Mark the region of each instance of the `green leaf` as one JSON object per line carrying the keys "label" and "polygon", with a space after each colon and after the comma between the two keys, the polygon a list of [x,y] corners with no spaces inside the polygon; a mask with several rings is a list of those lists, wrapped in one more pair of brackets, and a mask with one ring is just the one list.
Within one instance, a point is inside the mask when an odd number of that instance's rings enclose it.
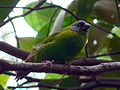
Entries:
{"label": "green leaf", "polygon": [[[9,14],[13,8],[0,8],[0,23],[3,22],[3,21]],[[21,0],[0,0],[0,6],[12,6],[12,7],[16,6],[16,4]]]}
{"label": "green leaf", "polygon": [[[118,38],[112,37],[109,41],[108,50],[109,52],[113,52],[120,51],[120,40],[116,39]],[[120,28],[116,27],[117,28],[113,28],[112,32],[118,36],[119,38],[120,36]],[[116,55],[111,55],[111,57],[113,60],[117,60],[120,61],[120,54]]]}
{"label": "green leaf", "polygon": [[[97,55],[101,55],[107,53],[109,53],[108,48],[109,43],[109,39],[107,38],[105,38],[102,44],[98,49],[96,53]],[[111,55],[106,55],[108,56],[101,56],[97,58],[99,59],[108,60],[112,60],[110,56]]]}
{"label": "green leaf", "polygon": [[118,36],[119,38],[120,36],[120,27],[114,27],[112,30],[112,32]]}
{"label": "green leaf", "polygon": [[49,25],[49,23],[48,23],[42,27],[41,30],[39,30],[37,37],[42,39],[42,40],[46,38],[46,36],[47,38],[50,30],[48,29]]}
{"label": "green leaf", "polygon": [[[53,8],[49,8],[47,9],[43,9],[34,11],[28,15],[24,17],[27,22],[34,30],[38,31],[44,28],[42,27],[45,27],[47,23],[48,24],[50,22],[51,18],[55,11],[55,9]],[[39,2],[33,2],[31,3],[26,6],[27,7],[32,7],[38,3]],[[47,3],[45,3],[43,6],[50,5]],[[24,10],[24,12],[28,11],[29,10]],[[53,21],[55,18],[54,16]]]}
{"label": "green leaf", "polygon": [[[103,46],[105,47],[103,49],[105,49],[104,51],[107,51],[107,53],[116,52],[116,51],[120,51],[119,45],[120,46],[120,40],[116,39],[115,37],[112,36],[109,36],[107,40],[105,40],[105,42]],[[106,73],[101,76],[104,76],[104,77],[120,77],[120,72],[109,72],[109,73]],[[118,37],[120,37],[120,28],[119,27],[116,27],[112,29],[112,33],[116,34]],[[115,61],[117,60],[120,61],[120,55],[118,54],[118,55],[110,55],[106,57],[110,57],[112,60],[115,60]],[[106,58],[102,58],[100,57],[100,59],[106,59]],[[107,58],[108,59],[108,58]]]}
{"label": "green leaf", "polygon": [[[95,10],[98,17],[108,22],[113,25],[116,24],[114,25],[118,25],[119,21],[117,11],[115,0],[99,0],[95,3],[94,7],[94,11]],[[112,7],[111,8],[111,6],[112,6]]]}
{"label": "green leaf", "polygon": [[[52,86],[57,86],[58,84],[61,80],[62,79],[45,79],[39,82],[42,82],[40,83],[46,84]],[[55,89],[46,88],[40,87],[40,90],[53,90]]]}
{"label": "green leaf", "polygon": [[[0,77],[0,86],[1,84],[4,88],[5,87],[7,82],[9,78],[9,76],[7,75],[1,74]],[[1,90],[1,89],[0,88],[0,90]]]}
{"label": "green leaf", "polygon": [[[79,81],[79,80],[72,76],[68,76],[68,75],[52,74],[52,73],[48,73],[48,74],[46,74],[45,79],[48,79],[49,80],[49,79],[52,79],[53,80],[53,82],[52,81],[50,81],[49,82],[45,80],[45,81],[42,82],[46,84],[47,83],[47,84],[54,85],[54,86],[60,86],[60,87],[77,87],[77,86],[80,86],[81,83]],[[54,83],[53,83],[54,82]]]}
{"label": "green leaf", "polygon": [[[64,75],[50,73],[47,73],[45,77],[45,79],[61,79],[63,76]],[[66,76],[67,76],[67,75],[66,74]]]}
{"label": "green leaf", "polygon": [[69,8],[69,10],[75,13],[78,17],[86,20],[88,18],[89,18],[92,11],[92,8],[94,4],[97,0],[74,0],[71,4]]}
{"label": "green leaf", "polygon": [[40,81],[41,83],[54,85],[58,84],[58,83],[60,79],[44,79]]}
{"label": "green leaf", "polygon": [[39,38],[30,37],[27,37],[23,38],[19,38],[19,40],[20,48],[27,51],[32,51],[33,49],[32,45],[33,46],[34,46],[40,42],[42,40]]}
{"label": "green leaf", "polygon": [[0,90],[5,90],[1,84],[0,85]]}
{"label": "green leaf", "polygon": [[110,78],[115,77],[120,77],[120,72],[107,72],[109,73],[105,73],[100,76],[105,77],[112,77]]}
{"label": "green leaf", "polygon": [[[120,46],[119,48],[120,44],[120,40],[116,39],[117,38],[113,38],[109,40],[109,44],[108,49],[109,52],[115,52],[120,51]],[[116,54],[118,55],[111,55],[111,58],[116,61],[116,60],[120,61],[120,54]]]}
{"label": "green leaf", "polygon": [[[101,48],[104,44],[104,48],[106,48],[105,44],[104,43],[108,34],[108,33],[105,32],[98,28],[92,27],[91,26],[91,30],[89,34],[88,43],[88,47],[87,45],[88,49],[88,53],[91,55],[94,55],[99,52],[100,53],[99,51],[101,51],[100,47]],[[112,30],[111,29],[111,27],[109,27],[102,22],[98,21],[100,22],[95,25],[99,27],[100,27],[108,31]]]}
{"label": "green leaf", "polygon": [[94,89],[95,90],[119,90],[116,88],[101,88],[103,87]]}
{"label": "green leaf", "polygon": [[64,28],[73,23],[77,20],[69,14],[67,13],[64,20],[62,28],[63,27]]}
{"label": "green leaf", "polygon": [[81,84],[77,78],[71,76],[69,77],[68,77],[62,80],[61,81],[59,85],[61,87],[79,87]]}
{"label": "green leaf", "polygon": [[[60,79],[68,77],[68,75],[63,75],[51,73],[47,73],[45,77],[45,80],[42,80],[41,83],[42,83],[54,86],[58,86],[59,82],[63,81]],[[44,88],[40,88],[40,90],[50,90],[48,89]],[[49,89],[51,90],[53,89]]]}
{"label": "green leaf", "polygon": [[92,12],[92,8],[94,4],[97,0],[86,0],[88,1],[84,0],[78,0],[77,11],[76,12],[77,16],[78,16],[82,18],[88,18],[91,12]]}

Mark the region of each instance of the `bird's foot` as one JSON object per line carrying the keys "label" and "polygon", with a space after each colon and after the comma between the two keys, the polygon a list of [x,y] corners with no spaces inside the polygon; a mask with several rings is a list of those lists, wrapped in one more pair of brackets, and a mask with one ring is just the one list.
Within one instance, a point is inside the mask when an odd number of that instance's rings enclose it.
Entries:
{"label": "bird's foot", "polygon": [[46,60],[41,61],[41,63],[47,63],[52,64],[54,62],[49,60],[46,59]]}
{"label": "bird's foot", "polygon": [[65,62],[64,65],[67,65],[69,68],[69,74],[71,71],[71,63],[69,62]]}
{"label": "bird's foot", "polygon": [[51,72],[52,68],[52,64],[54,63],[54,60],[51,61],[46,59],[46,60],[41,61],[41,63],[47,63],[48,67],[50,67],[49,71],[50,70]]}

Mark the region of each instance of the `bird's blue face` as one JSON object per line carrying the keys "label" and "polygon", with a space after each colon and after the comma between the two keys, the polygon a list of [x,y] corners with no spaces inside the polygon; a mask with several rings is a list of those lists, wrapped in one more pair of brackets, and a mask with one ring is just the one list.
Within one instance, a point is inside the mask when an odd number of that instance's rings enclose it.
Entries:
{"label": "bird's blue face", "polygon": [[81,31],[81,30],[85,32],[87,32],[87,30],[91,25],[88,23],[82,20],[78,20],[80,21],[75,22],[71,27],[72,30],[77,31]]}

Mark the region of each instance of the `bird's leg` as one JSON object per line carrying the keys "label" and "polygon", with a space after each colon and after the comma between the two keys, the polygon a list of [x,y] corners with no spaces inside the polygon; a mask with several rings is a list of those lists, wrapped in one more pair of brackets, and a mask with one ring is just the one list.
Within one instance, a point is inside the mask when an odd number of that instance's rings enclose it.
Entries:
{"label": "bird's leg", "polygon": [[54,62],[49,60],[46,59],[46,60],[41,61],[41,63],[48,63],[52,64]]}
{"label": "bird's leg", "polygon": [[66,61],[65,64],[66,66],[67,64],[69,68],[69,72],[71,72],[71,63]]}
{"label": "bird's leg", "polygon": [[85,49],[86,57],[90,56],[88,54],[88,41],[85,46]]}
{"label": "bird's leg", "polygon": [[29,62],[32,56],[35,55],[36,51],[35,53],[36,50],[34,50],[31,52],[30,53],[25,60],[25,62]]}

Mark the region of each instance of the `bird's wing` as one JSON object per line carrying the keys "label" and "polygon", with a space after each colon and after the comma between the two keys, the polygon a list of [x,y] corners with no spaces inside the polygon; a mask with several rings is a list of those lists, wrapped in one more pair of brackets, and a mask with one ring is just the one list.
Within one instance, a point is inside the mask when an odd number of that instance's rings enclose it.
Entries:
{"label": "bird's wing", "polygon": [[60,32],[57,32],[53,34],[48,37],[41,42],[36,45],[32,46],[33,48],[37,50],[38,49],[45,44],[51,42],[53,42],[53,37],[54,37]]}
{"label": "bird's wing", "polygon": [[32,46],[32,47],[37,50],[38,49],[45,44],[39,44]]}
{"label": "bird's wing", "polygon": [[52,42],[54,37],[59,33],[61,32],[57,32],[53,34],[48,37],[41,42],[40,44],[45,44],[49,42]]}

